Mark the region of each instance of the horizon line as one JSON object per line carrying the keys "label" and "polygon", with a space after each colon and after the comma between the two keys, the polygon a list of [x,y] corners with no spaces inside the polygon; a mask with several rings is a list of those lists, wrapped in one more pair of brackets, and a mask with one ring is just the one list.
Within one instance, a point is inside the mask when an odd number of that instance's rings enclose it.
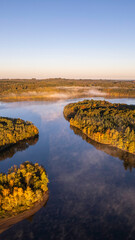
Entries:
{"label": "horizon line", "polygon": [[0,82],[2,80],[55,80],[53,79],[60,80],[58,79],[65,80],[75,80],[80,81],[78,80],[91,81],[102,81],[100,80],[105,81],[135,81],[135,79],[113,79],[115,78],[111,79],[112,78],[108,79],[110,78],[94,78],[96,79],[92,78],[71,78],[57,77],[41,78],[37,78],[33,77],[29,78],[22,78],[16,77],[18,78],[0,78]]}

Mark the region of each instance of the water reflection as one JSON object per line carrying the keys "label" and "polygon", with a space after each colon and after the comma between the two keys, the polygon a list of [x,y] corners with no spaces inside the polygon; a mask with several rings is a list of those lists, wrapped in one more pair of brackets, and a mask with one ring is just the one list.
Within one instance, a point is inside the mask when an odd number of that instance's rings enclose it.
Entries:
{"label": "water reflection", "polygon": [[[0,219],[0,233],[1,233],[8,229],[15,224],[25,219],[28,219],[32,224],[32,221],[36,212],[40,210],[40,208],[45,207],[47,203],[49,196],[49,192],[47,192],[43,198],[44,199],[40,202],[35,204],[35,205],[32,209],[28,210],[23,213],[16,215],[18,216],[9,217],[11,218]],[[4,160],[7,158],[12,158],[16,152],[17,153],[19,151],[23,151],[29,148],[29,146],[35,145],[38,141],[39,137],[37,136],[35,137],[29,138],[25,140],[20,141],[17,143],[11,146],[4,150],[0,151],[0,161]]]}
{"label": "water reflection", "polygon": [[36,137],[30,138],[26,140],[19,141],[19,142],[9,147],[4,150],[0,151],[0,161],[4,160],[8,158],[12,158],[16,152],[17,153],[19,151],[23,151],[27,149],[28,147],[29,149],[29,146],[35,145],[37,142],[39,137],[37,135]]}
{"label": "water reflection", "polygon": [[[39,129],[39,141],[34,147],[22,152],[15,154],[12,159],[0,162],[0,167],[5,171],[12,163],[19,164],[25,160],[36,162],[44,166],[47,171],[50,182],[49,187],[49,200],[46,207],[39,210],[33,217],[32,222],[24,220],[16,224],[0,235],[0,240],[21,240],[25,239],[30,240],[32,239],[37,240],[55,240],[59,239],[66,240],[92,240],[121,240],[134,239],[135,233],[135,180],[135,173],[134,164],[131,164],[133,172],[127,171],[123,168],[127,158],[128,168],[131,161],[129,155],[123,155],[123,151],[119,153],[113,149],[102,149],[102,145],[98,146],[91,142],[83,141],[81,137],[69,128],[69,122],[63,118],[63,106],[70,102],[69,100],[62,103],[46,103],[41,102],[28,104],[18,103],[14,107],[11,103],[7,105],[9,109],[2,112],[6,116],[12,112],[12,117],[17,117],[19,112],[20,118],[32,121]],[[110,101],[123,102],[128,103],[128,99],[121,99],[113,100]],[[48,112],[51,116],[47,116]],[[129,99],[129,104],[132,102]],[[118,159],[123,159],[123,162]]]}
{"label": "water reflection", "polygon": [[25,219],[29,220],[32,224],[33,218],[36,212],[40,210],[41,208],[46,206],[49,196],[49,192],[46,192],[45,196],[43,196],[43,200],[41,202],[37,202],[31,209],[24,211],[26,212],[21,213],[16,216],[11,217],[7,218],[0,219],[0,233],[4,232],[5,231],[11,227],[15,224]]}
{"label": "water reflection", "polygon": [[122,151],[122,150],[115,147],[114,147],[104,144],[99,143],[91,139],[86,135],[79,129],[75,127],[70,125],[70,127],[74,132],[77,135],[81,136],[83,140],[87,141],[88,143],[93,145],[96,149],[103,151],[108,154],[114,157],[116,157],[120,159],[121,160],[123,160],[123,165],[125,170],[129,169],[131,172],[132,168],[135,168],[135,155],[132,154],[125,151]]}

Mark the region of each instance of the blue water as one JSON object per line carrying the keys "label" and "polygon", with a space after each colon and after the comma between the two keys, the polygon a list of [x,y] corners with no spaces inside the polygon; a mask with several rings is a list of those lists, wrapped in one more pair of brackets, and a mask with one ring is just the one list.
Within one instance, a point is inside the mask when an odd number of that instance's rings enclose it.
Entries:
{"label": "blue water", "polygon": [[[7,172],[10,167],[15,164],[19,166],[21,162],[28,161],[37,162],[45,167],[50,181],[49,186],[50,195],[46,206],[36,213],[31,220],[24,220],[16,224],[4,232],[0,236],[0,240],[15,240],[32,239],[39,240],[46,239],[73,240],[71,239],[82,240],[88,239],[97,240],[112,240],[120,240],[135,239],[135,229],[134,225],[135,221],[135,171],[134,166],[125,170],[124,163],[124,157],[120,160],[118,153],[113,156],[103,149],[101,150],[88,142],[82,137],[78,135],[71,129],[69,124],[63,116],[63,108],[68,103],[78,101],[78,99],[75,100],[70,100],[54,102],[27,102],[5,103],[0,103],[0,116],[15,117],[19,117],[25,120],[32,121],[39,129],[39,139],[36,144],[30,146],[26,149],[17,152],[12,156],[2,160],[2,155],[0,155],[0,172]],[[110,102],[126,103],[135,105],[135,99],[109,99]]]}

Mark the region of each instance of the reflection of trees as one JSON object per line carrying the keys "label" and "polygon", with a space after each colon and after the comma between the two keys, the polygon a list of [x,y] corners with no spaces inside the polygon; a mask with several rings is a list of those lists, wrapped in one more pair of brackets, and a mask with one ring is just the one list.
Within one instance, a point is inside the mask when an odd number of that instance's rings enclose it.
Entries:
{"label": "reflection of trees", "polygon": [[97,142],[93,140],[88,137],[86,136],[88,135],[83,134],[81,130],[77,128],[70,125],[70,127],[74,132],[77,135],[81,136],[83,140],[84,140],[91,144],[97,149],[103,151],[108,154],[114,157],[118,157],[121,160],[123,160],[123,164],[126,171],[128,169],[132,170],[132,168],[135,168],[135,155],[132,154],[124,151],[115,147],[110,146],[106,144],[102,144]]}
{"label": "reflection of trees", "polygon": [[3,160],[5,160],[7,158],[12,158],[15,153],[19,151],[22,151],[28,148],[29,146],[34,145],[36,144],[38,140],[38,136],[32,138],[30,138],[26,140],[19,141],[19,142],[11,146],[4,150],[0,151],[0,161]]}
{"label": "reflection of trees", "polygon": [[1,218],[0,223],[0,234],[5,231],[11,227],[15,224],[25,219],[30,220],[28,221],[32,222],[34,216],[42,207],[46,207],[47,201],[48,203],[49,195],[49,191],[47,191],[43,198],[43,199],[41,202],[37,202],[33,208],[25,211],[26,212],[21,213],[17,215],[6,219],[6,218],[2,220]]}

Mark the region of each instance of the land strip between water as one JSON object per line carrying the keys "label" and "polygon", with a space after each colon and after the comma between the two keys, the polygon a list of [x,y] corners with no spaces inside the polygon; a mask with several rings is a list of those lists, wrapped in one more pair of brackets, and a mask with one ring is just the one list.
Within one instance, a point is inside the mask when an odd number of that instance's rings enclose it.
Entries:
{"label": "land strip between water", "polygon": [[108,80],[90,80],[82,79],[78,80],[57,78],[58,79],[46,79],[42,80],[32,79],[6,79],[0,80],[0,101],[14,101],[37,100],[43,100],[47,101],[50,100],[54,100],[73,98],[78,98],[95,96],[104,97],[122,97],[135,98],[135,81],[130,81]]}

